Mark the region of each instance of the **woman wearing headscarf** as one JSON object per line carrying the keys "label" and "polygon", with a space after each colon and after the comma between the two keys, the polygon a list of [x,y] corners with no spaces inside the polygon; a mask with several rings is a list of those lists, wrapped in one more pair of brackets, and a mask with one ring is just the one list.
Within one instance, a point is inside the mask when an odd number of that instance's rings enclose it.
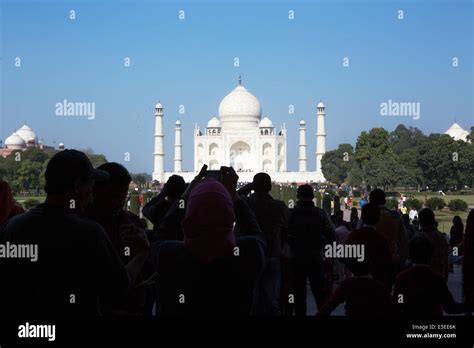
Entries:
{"label": "woman wearing headscarf", "polygon": [[24,212],[23,208],[15,203],[14,198],[9,185],[6,181],[0,180],[0,226],[13,216],[20,214]]}
{"label": "woman wearing headscarf", "polygon": [[[160,299],[160,314],[165,316],[206,317],[240,317],[249,315],[255,283],[263,267],[265,243],[262,232],[253,213],[236,191],[238,176],[232,168],[221,166],[220,179],[207,176],[207,166],[205,166],[164,218],[152,247],[152,256],[158,275],[158,291]],[[165,239],[165,236],[175,236],[174,240]],[[234,226],[241,233],[236,235]]]}
{"label": "woman wearing headscarf", "polygon": [[467,217],[466,226],[463,243],[464,250],[464,254],[462,270],[463,276],[463,286],[466,309],[470,312],[474,311],[474,209],[471,209]]}

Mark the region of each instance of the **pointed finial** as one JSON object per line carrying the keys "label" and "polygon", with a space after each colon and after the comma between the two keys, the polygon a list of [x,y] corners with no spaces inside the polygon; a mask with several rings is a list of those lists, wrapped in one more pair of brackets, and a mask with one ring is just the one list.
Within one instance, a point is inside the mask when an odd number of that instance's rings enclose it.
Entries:
{"label": "pointed finial", "polygon": [[240,73],[239,76],[239,85],[242,85],[242,78]]}

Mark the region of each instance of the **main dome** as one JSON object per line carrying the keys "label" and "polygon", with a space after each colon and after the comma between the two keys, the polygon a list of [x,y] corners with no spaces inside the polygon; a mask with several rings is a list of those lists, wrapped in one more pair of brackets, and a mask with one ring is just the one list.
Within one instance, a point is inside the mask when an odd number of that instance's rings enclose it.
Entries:
{"label": "main dome", "polygon": [[243,86],[240,84],[233,89],[230,93],[223,98],[219,105],[219,115],[223,128],[226,124],[234,128],[246,128],[257,127],[261,116],[261,106],[259,100]]}
{"label": "main dome", "polygon": [[37,137],[33,130],[25,124],[16,132],[25,142],[31,141],[29,140],[33,139],[36,144],[37,138]]}

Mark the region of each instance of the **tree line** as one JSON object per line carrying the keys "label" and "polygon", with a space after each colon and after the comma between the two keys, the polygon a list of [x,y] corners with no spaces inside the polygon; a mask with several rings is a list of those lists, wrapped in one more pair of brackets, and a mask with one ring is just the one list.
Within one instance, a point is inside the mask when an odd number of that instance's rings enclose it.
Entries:
{"label": "tree line", "polygon": [[474,182],[474,127],[471,127],[471,132],[467,139],[472,142],[456,141],[448,135],[442,134],[435,134],[425,135],[420,129],[400,124],[390,133],[383,128],[373,128],[368,131],[362,131],[356,142],[355,148],[350,144],[340,144],[337,149],[326,152],[322,159],[322,172],[327,180],[337,184],[346,183],[356,187],[382,187],[386,190],[396,186],[412,187],[421,189],[438,190],[460,190],[466,188],[473,188]]}

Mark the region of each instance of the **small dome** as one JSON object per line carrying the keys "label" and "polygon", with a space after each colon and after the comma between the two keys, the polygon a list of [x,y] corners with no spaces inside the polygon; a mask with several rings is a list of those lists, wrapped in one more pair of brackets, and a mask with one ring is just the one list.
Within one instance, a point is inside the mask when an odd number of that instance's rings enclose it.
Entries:
{"label": "small dome", "polygon": [[216,128],[221,127],[221,125],[219,119],[216,117],[211,118],[208,122],[207,127],[210,128]]}
{"label": "small dome", "polygon": [[7,147],[8,148],[13,148],[24,147],[26,144],[25,140],[19,135],[15,132],[14,132],[5,140],[5,144]]}
{"label": "small dome", "polygon": [[27,142],[31,139],[35,140],[33,141],[35,142],[37,141],[37,137],[33,130],[25,124],[16,132],[25,142]]}
{"label": "small dome", "polygon": [[58,146],[59,149],[64,149],[65,147],[64,143],[59,143]]}
{"label": "small dome", "polygon": [[181,125],[181,122],[178,118],[175,123],[175,125]]}
{"label": "small dome", "polygon": [[462,128],[459,124],[455,122],[445,133],[445,134],[449,135],[456,140],[460,140],[467,141],[467,137],[469,134],[469,132]]}
{"label": "small dome", "polygon": [[325,106],[323,102],[321,100],[317,105],[318,108],[324,108]]}
{"label": "small dome", "polygon": [[163,107],[161,103],[159,102],[158,102],[155,107],[155,109],[162,109]]}
{"label": "small dome", "polygon": [[267,117],[265,117],[260,121],[259,126],[261,128],[266,128],[273,127],[272,121]]}
{"label": "small dome", "polygon": [[305,121],[303,120],[305,119],[301,119],[299,123],[299,125],[304,126],[302,125],[306,125]]}

